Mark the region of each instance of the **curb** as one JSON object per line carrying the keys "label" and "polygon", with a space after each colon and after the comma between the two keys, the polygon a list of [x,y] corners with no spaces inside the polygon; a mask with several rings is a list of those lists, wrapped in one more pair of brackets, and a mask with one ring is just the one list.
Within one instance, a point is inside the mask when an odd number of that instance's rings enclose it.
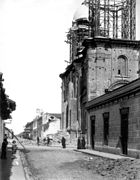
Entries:
{"label": "curb", "polygon": [[106,157],[103,156],[98,154],[97,156],[97,154],[93,154],[89,152],[77,150],[78,149],[74,149],[75,152],[79,152],[85,154],[92,156],[99,157],[103,158],[110,159],[114,160],[114,158],[110,158]]}
{"label": "curb", "polygon": [[34,180],[33,176],[31,172],[28,167],[28,163],[26,159],[25,154],[21,151],[19,149],[19,152],[22,164],[24,170],[25,178],[27,180]]}
{"label": "curb", "polygon": [[[79,152],[90,155],[91,156],[102,157],[103,158],[115,160],[120,159],[136,159],[134,158],[123,155],[118,155],[110,153],[103,152],[102,151],[100,155],[100,152],[101,151],[96,151],[99,152],[98,154],[96,153],[92,153],[80,150],[76,149],[74,149],[74,151]],[[110,154],[111,155],[115,157],[107,156],[102,155],[102,153],[106,154]]]}

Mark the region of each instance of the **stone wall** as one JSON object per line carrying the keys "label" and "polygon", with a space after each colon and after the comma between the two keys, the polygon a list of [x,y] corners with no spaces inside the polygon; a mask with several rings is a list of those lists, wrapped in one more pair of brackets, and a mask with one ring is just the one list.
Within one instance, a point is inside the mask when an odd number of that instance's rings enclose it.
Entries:
{"label": "stone wall", "polygon": [[[89,47],[87,51],[88,71],[88,79],[87,83],[88,91],[88,100],[94,99],[94,98],[104,94],[105,93],[105,89],[109,89],[110,86],[114,83],[118,81],[126,81],[130,82],[135,79],[139,77],[138,76],[137,72],[139,68],[138,69],[139,62],[138,64],[139,59],[138,54],[138,48],[137,50],[132,47],[127,45],[127,41],[125,45],[117,44],[112,44],[111,47],[106,48],[105,46],[105,42],[99,43],[101,42],[97,42],[95,47]],[[127,66],[126,64],[127,71],[126,75],[118,74],[118,58],[121,57],[125,57],[127,61]],[[120,86],[118,82],[118,86],[116,86],[116,88]],[[122,67],[122,71],[123,69],[125,67]]]}

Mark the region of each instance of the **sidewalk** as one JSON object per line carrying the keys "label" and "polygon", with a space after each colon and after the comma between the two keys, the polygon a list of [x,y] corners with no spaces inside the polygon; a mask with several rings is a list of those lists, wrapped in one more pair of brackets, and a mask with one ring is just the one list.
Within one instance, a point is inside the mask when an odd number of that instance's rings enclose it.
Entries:
{"label": "sidewalk", "polygon": [[104,152],[97,151],[88,149],[74,149],[74,151],[85,153],[89,155],[97,156],[107,158],[116,160],[119,159],[127,159],[125,158],[130,159],[136,159],[134,158],[122,155],[113,154]]}
{"label": "sidewalk", "polygon": [[8,147],[7,152],[7,159],[0,159],[0,180],[26,180],[25,177],[24,171],[21,160],[19,152],[19,150],[17,150],[16,154],[12,155],[11,149],[12,148]]}

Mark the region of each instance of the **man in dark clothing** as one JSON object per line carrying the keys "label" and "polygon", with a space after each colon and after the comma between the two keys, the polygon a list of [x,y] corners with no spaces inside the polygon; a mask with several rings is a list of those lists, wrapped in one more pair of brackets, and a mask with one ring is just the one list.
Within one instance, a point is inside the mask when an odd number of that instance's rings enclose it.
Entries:
{"label": "man in dark clothing", "polygon": [[38,136],[37,137],[37,144],[39,147],[39,142],[40,140]]}
{"label": "man in dark clothing", "polygon": [[81,139],[82,138],[78,137],[77,145],[77,149],[81,149]]}
{"label": "man in dark clothing", "polygon": [[7,147],[8,143],[7,138],[4,138],[1,149],[1,159],[7,159],[6,155],[7,153],[6,154],[7,150]]}
{"label": "man in dark clothing", "polygon": [[66,140],[63,136],[62,138],[62,147],[65,148],[66,148]]}
{"label": "man in dark clothing", "polygon": [[85,149],[85,143],[86,145],[85,138],[86,137],[82,137],[81,143],[82,145],[82,149]]}
{"label": "man in dark clothing", "polygon": [[47,146],[49,146],[50,142],[50,138],[48,136],[47,138]]}

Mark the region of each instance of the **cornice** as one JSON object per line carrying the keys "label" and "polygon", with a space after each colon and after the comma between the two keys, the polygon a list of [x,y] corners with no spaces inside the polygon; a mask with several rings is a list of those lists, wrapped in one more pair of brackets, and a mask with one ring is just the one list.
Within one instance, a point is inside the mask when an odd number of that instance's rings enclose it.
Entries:
{"label": "cornice", "polygon": [[109,102],[116,100],[125,96],[127,96],[136,92],[140,91],[140,78],[137,79],[129,83],[114,90],[96,98],[88,102],[87,101],[86,108],[86,109],[90,109],[100,105],[102,105]]}
{"label": "cornice", "polygon": [[88,47],[90,46],[95,47],[99,44],[104,43],[111,47],[111,46],[118,45],[123,46],[121,45],[126,46],[127,46],[135,48],[140,48],[140,41],[134,40],[128,40],[120,39],[116,39],[101,37],[97,37],[93,38],[86,38],[83,43],[83,46]]}

